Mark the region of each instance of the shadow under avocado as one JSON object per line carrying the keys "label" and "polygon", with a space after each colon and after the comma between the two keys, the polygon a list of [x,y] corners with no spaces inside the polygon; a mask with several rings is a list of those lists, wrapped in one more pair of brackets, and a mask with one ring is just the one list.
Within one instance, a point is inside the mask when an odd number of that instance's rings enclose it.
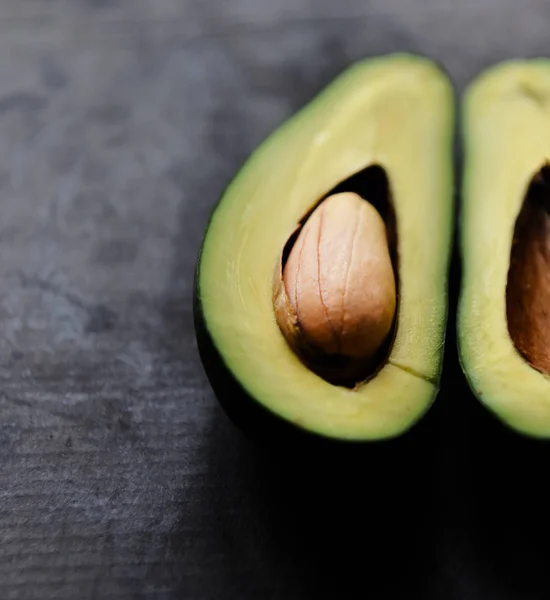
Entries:
{"label": "shadow under avocado", "polygon": [[267,450],[243,441],[230,451],[232,444],[226,437],[240,435],[220,411],[213,425],[218,432],[210,437],[209,457],[211,473],[220,473],[231,490],[227,492],[238,505],[228,512],[228,495],[212,494],[213,513],[217,515],[220,537],[229,531],[236,538],[232,546],[233,558],[227,558],[228,569],[223,575],[230,589],[242,577],[232,561],[251,560],[258,563],[260,571],[254,573],[271,579],[272,590],[276,580],[282,598],[354,598],[359,593],[376,598],[400,598],[411,592],[426,599],[434,562],[434,539],[437,523],[432,517],[434,510],[433,470],[435,451],[435,412],[415,431],[388,445],[376,445],[363,449],[335,449],[298,455],[285,451],[285,440],[281,439],[279,448]]}

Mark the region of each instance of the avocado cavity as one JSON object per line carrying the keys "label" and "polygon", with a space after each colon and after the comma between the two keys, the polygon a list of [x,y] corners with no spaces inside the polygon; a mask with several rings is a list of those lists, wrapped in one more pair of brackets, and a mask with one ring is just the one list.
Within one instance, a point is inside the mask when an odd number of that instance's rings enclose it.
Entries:
{"label": "avocado cavity", "polygon": [[384,169],[373,164],[333,188],[301,220],[285,245],[274,278],[274,308],[278,324],[286,340],[307,367],[330,383],[352,388],[374,376],[389,354],[395,322],[398,280],[395,214],[390,199],[388,179]]}
{"label": "avocado cavity", "polygon": [[546,164],[532,178],[515,225],[506,292],[508,328],[512,339],[518,351],[534,368],[550,376],[550,166]]}

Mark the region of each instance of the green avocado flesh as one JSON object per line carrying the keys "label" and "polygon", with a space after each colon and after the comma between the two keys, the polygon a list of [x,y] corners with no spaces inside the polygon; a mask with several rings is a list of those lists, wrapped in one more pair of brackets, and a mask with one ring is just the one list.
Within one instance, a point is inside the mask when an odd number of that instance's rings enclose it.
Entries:
{"label": "green avocado flesh", "polygon": [[549,171],[545,165],[550,158],[550,61],[543,59],[522,59],[501,63],[480,74],[466,90],[463,107],[465,161],[460,239],[463,271],[458,317],[458,344],[461,364],[473,392],[482,403],[507,426],[527,436],[546,438],[550,436],[550,378],[542,367],[550,354],[550,324],[546,313],[550,310],[549,286],[550,282]]}
{"label": "green avocado flesh", "polygon": [[[304,430],[329,438],[363,441],[394,437],[406,431],[426,412],[438,393],[447,316],[447,286],[453,219],[452,179],[453,89],[445,73],[427,58],[399,54],[368,59],[351,66],[304,108],[286,122],[255,151],[226,190],[210,218],[197,268],[196,295],[201,320],[224,364],[248,396],[272,414]],[[300,220],[334,187],[372,164],[380,166],[387,175],[396,219],[399,291],[396,334],[387,358],[375,376],[353,388],[332,385],[308,369],[286,343],[275,319],[272,294],[273,275],[285,244]]]}

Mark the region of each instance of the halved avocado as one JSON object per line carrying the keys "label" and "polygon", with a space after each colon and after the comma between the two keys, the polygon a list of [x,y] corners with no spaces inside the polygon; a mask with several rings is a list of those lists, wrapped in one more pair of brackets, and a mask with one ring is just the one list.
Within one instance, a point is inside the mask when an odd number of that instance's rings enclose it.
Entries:
{"label": "halved avocado", "polygon": [[[454,91],[446,74],[428,58],[398,54],[364,60],[350,67],[304,108],[287,121],[256,150],[225,191],[209,222],[197,264],[194,311],[199,350],[209,380],[220,402],[237,425],[257,438],[292,430],[309,433],[321,438],[361,442],[398,437],[422,417],[434,400],[439,388],[447,315],[447,286],[453,223],[452,158]],[[398,307],[393,335],[375,372],[351,386],[335,385],[309,369],[287,344],[275,319],[272,292],[273,275],[280,267],[281,253],[299,224],[329,192],[353,190],[378,208],[386,221],[392,243],[398,287]]]}
{"label": "halved avocado", "polygon": [[457,328],[460,361],[473,393],[500,421],[513,430],[530,437],[547,438],[550,434],[550,168],[550,61],[545,59],[518,59],[500,63],[478,75],[465,92],[463,111],[465,159],[460,240],[463,270]]}

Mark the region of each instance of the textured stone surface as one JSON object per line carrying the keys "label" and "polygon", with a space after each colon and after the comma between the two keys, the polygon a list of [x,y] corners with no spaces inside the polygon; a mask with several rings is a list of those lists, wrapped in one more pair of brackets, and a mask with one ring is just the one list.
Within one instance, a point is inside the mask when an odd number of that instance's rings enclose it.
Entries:
{"label": "textured stone surface", "polygon": [[209,212],[226,183],[257,143],[355,58],[399,49],[431,54],[449,70],[459,89],[480,69],[501,58],[547,52],[550,10],[545,0],[453,0],[338,0],[5,0],[0,3],[0,545],[0,599],[184,599],[420,598],[438,600],[548,598],[548,524],[544,488],[549,450],[506,435],[475,405],[457,368],[451,312],[448,361],[433,428],[416,454],[335,469],[323,463],[282,463],[258,454],[235,431],[216,404],[198,360],[192,325],[191,298],[194,262]]}

